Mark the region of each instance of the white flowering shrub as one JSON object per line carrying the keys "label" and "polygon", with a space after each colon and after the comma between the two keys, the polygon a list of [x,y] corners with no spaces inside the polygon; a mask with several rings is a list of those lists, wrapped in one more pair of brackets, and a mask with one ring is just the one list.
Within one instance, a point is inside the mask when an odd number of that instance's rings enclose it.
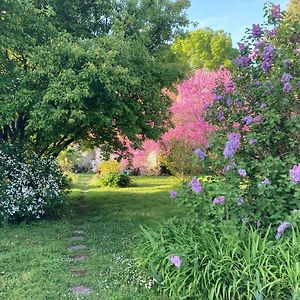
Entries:
{"label": "white flowering shrub", "polygon": [[49,216],[58,211],[60,207],[64,204],[65,189],[68,183],[54,160],[50,158],[40,158],[35,155],[26,155],[15,148],[14,146],[1,144],[0,147],[0,223],[27,221]]}

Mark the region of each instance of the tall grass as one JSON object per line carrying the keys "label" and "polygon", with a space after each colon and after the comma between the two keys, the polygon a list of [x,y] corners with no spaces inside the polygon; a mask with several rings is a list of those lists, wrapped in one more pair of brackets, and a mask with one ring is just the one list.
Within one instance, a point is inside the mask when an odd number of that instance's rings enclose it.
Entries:
{"label": "tall grass", "polygon": [[[143,233],[140,239],[140,245],[137,251],[137,261],[142,266],[157,280],[159,287],[170,299],[225,300],[253,299],[258,300],[274,300],[299,299],[300,275],[300,240],[299,231],[294,229],[291,233],[290,237],[275,241],[270,238],[270,230],[263,237],[254,230],[245,230],[238,235],[230,234],[221,234],[215,230],[207,230],[200,226],[193,226],[185,221],[172,221],[162,227],[154,229],[143,229]],[[181,257],[182,265],[178,268],[172,265],[169,259],[170,255],[177,255]]]}

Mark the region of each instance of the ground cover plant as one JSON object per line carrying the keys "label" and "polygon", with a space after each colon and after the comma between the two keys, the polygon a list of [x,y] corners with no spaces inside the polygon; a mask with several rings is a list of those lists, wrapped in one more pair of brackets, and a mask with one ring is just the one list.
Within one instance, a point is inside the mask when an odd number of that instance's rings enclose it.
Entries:
{"label": "ground cover plant", "polygon": [[[9,300],[22,299],[75,299],[70,293],[71,286],[78,284],[86,284],[94,291],[87,298],[91,299],[165,299],[161,296],[157,295],[153,289],[145,288],[152,286],[151,278],[141,273],[136,267],[134,262],[133,253],[136,243],[133,237],[139,232],[141,225],[153,224],[184,213],[181,209],[176,208],[169,200],[168,191],[177,185],[176,179],[168,177],[159,178],[155,177],[136,177],[136,187],[122,189],[114,188],[99,188],[97,181],[90,175],[79,175],[79,180],[75,184],[69,197],[69,203],[73,213],[63,219],[52,221],[42,221],[14,226],[0,227],[0,298]],[[85,241],[87,249],[79,253],[88,256],[85,261],[72,263],[70,258],[71,254],[67,247],[71,244],[67,240],[74,230],[80,228],[85,231]],[[81,277],[74,276],[70,271],[74,270],[87,270],[86,274]],[[83,202],[87,207],[80,207]]]}

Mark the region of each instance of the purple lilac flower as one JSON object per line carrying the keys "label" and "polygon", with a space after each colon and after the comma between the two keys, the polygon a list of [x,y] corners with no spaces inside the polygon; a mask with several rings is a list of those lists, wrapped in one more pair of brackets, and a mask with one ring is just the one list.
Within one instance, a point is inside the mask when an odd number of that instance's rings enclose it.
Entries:
{"label": "purple lilac flower", "polygon": [[238,172],[239,175],[243,177],[246,177],[247,175],[246,170],[244,169],[239,169]]}
{"label": "purple lilac flower", "polygon": [[271,183],[271,181],[266,177],[263,181],[264,184],[266,185],[270,185]]}
{"label": "purple lilac flower", "polygon": [[267,108],[267,104],[266,103],[262,103],[260,107],[262,109],[266,109]]}
{"label": "purple lilac flower", "polygon": [[237,66],[244,68],[248,66],[249,65],[250,59],[248,56],[240,56],[234,60],[234,64]]}
{"label": "purple lilac flower", "polygon": [[268,44],[265,48],[263,52],[263,59],[262,66],[262,70],[266,73],[271,69],[273,61],[275,50],[274,46],[272,44]]}
{"label": "purple lilac flower", "polygon": [[256,143],[258,141],[255,139],[250,139],[248,143],[250,144],[248,145],[252,145]]}
{"label": "purple lilac flower", "polygon": [[206,155],[207,154],[200,149],[195,149],[194,152],[198,158],[199,158],[203,161],[205,159]]}
{"label": "purple lilac flower", "polygon": [[244,44],[240,42],[237,43],[237,44],[239,48],[240,53],[241,52],[243,52],[247,49],[246,48],[245,44]]}
{"label": "purple lilac flower", "polygon": [[227,99],[226,102],[227,106],[230,106],[228,107],[232,106],[233,102],[233,100],[231,99]]}
{"label": "purple lilac flower", "polygon": [[203,188],[202,188],[200,183],[196,177],[193,177],[189,184],[190,187],[193,192],[200,193],[202,192]]}
{"label": "purple lilac flower", "polygon": [[292,169],[289,171],[290,177],[292,183],[295,184],[300,182],[300,162],[298,165],[294,165]]}
{"label": "purple lilac flower", "polygon": [[223,153],[226,159],[227,158],[233,157],[240,144],[240,135],[235,133],[231,133],[228,135],[229,141],[226,142],[225,148]]}
{"label": "purple lilac flower", "polygon": [[180,257],[178,256],[170,256],[169,258],[171,263],[176,267],[180,267],[182,263],[182,261]]}
{"label": "purple lilac flower", "polygon": [[260,49],[264,47],[265,47],[266,42],[262,40],[261,40],[256,43],[255,44],[255,48]]}
{"label": "purple lilac flower", "polygon": [[292,77],[290,74],[286,73],[285,73],[282,75],[281,82],[285,83],[286,82],[291,82],[289,81],[293,78]]}
{"label": "purple lilac flower", "polygon": [[219,111],[217,117],[219,121],[221,121],[225,119],[224,114],[224,112],[223,111]]}
{"label": "purple lilac flower", "polygon": [[259,115],[254,118],[253,119],[254,124],[255,123],[259,123],[259,122],[263,121],[264,117],[263,119],[263,116]]}
{"label": "purple lilac flower", "polygon": [[223,98],[224,97],[220,95],[216,95],[212,98],[216,101],[221,101]]}
{"label": "purple lilac flower", "polygon": [[291,223],[285,221],[283,222],[279,225],[277,229],[277,233],[275,237],[278,240],[283,234],[287,229],[291,227]]}
{"label": "purple lilac flower", "polygon": [[257,38],[261,36],[262,34],[263,33],[261,28],[259,24],[253,24],[252,29],[252,34],[254,38]]}
{"label": "purple lilac flower", "polygon": [[241,120],[243,121],[248,125],[253,122],[253,117],[249,115],[247,116],[246,116]]}
{"label": "purple lilac flower", "polygon": [[242,197],[240,197],[237,202],[237,205],[240,206],[244,203],[244,198]]}
{"label": "purple lilac flower", "polygon": [[223,204],[225,201],[225,197],[224,196],[220,196],[220,197],[214,199],[213,202],[214,205],[221,204]]}
{"label": "purple lilac flower", "polygon": [[286,94],[287,93],[291,92],[292,88],[292,86],[290,82],[286,82],[284,85],[283,90]]}
{"label": "purple lilac flower", "polygon": [[225,166],[223,170],[224,170],[224,172],[230,171],[231,170],[235,168],[236,167],[236,163],[233,162],[229,164],[230,165]]}
{"label": "purple lilac flower", "polygon": [[264,32],[264,34],[268,37],[274,37],[275,36],[277,32],[277,28],[275,27],[271,30],[266,29]]}
{"label": "purple lilac flower", "polygon": [[174,199],[177,197],[177,192],[174,190],[170,192],[170,196],[173,200]]}
{"label": "purple lilac flower", "polygon": [[271,12],[271,19],[275,21],[280,19],[281,13],[281,11],[280,4],[274,4]]}
{"label": "purple lilac flower", "polygon": [[287,68],[291,66],[291,61],[289,59],[285,59],[283,62],[283,65]]}

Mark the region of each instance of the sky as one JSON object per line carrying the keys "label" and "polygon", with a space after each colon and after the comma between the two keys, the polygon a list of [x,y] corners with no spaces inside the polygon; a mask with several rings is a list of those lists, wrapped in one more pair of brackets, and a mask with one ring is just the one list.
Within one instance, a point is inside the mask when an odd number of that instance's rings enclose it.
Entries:
{"label": "sky", "polygon": [[[191,0],[191,6],[188,10],[189,19],[198,23],[197,27],[190,27],[193,29],[207,27],[214,29],[221,29],[230,34],[233,42],[233,47],[237,47],[237,43],[243,36],[246,28],[252,27],[252,24],[262,23],[264,14],[263,9],[265,0]],[[282,9],[286,8],[288,0],[274,0],[275,4],[280,4]]]}

